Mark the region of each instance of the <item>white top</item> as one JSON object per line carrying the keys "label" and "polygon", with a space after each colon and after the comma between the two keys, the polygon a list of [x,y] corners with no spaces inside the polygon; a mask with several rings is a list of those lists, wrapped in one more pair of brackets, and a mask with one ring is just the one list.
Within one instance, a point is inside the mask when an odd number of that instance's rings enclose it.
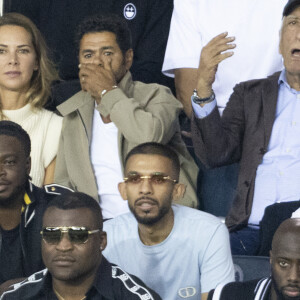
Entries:
{"label": "white top", "polygon": [[95,175],[98,189],[98,193],[100,197],[100,205],[102,209],[102,214],[104,219],[111,218],[129,211],[127,201],[123,200],[118,190],[118,183],[123,181],[121,165],[118,150],[118,130],[116,126],[113,122],[107,123],[103,123],[100,113],[94,108],[91,148],[90,147],[91,155],[91,160]]}
{"label": "white top", "polygon": [[19,124],[28,132],[31,140],[31,170],[30,175],[34,184],[41,187],[43,185],[45,174],[45,170],[56,156],[58,148],[59,141],[62,125],[62,118],[54,113],[45,109],[32,109],[31,105],[28,104],[21,108],[16,110],[3,110],[4,115],[10,120]]}
{"label": "white top", "polygon": [[201,50],[212,38],[221,33],[227,31],[230,36],[236,36],[235,42],[237,46],[234,50],[234,55],[219,64],[218,69],[213,87],[220,111],[223,111],[235,85],[239,82],[257,78],[262,78],[272,74],[277,71],[282,69],[282,62],[279,53],[279,31],[281,26],[282,16],[282,12],[287,0],[215,0],[211,1],[205,0],[174,0],[174,8],[167,47],[163,67],[163,73],[169,76],[174,76],[174,69],[181,68],[198,68]]}
{"label": "white top", "polygon": [[178,205],[173,205],[174,219],[174,226],[168,237],[162,243],[148,247],[142,243],[139,237],[137,222],[132,213],[125,214],[111,220],[104,222],[104,229],[107,233],[107,246],[103,253],[110,262],[117,264],[129,273],[137,276],[149,287],[157,292],[163,300],[181,300],[185,298],[192,300],[201,299],[201,293],[206,293],[213,289],[219,284],[234,281],[234,271],[230,248],[228,231],[218,218],[198,210]]}

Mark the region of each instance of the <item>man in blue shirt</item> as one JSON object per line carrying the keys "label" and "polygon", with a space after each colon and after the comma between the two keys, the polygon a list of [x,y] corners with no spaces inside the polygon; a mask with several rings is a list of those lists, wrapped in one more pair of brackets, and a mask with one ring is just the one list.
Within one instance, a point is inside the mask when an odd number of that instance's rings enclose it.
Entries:
{"label": "man in blue shirt", "polygon": [[108,259],[144,281],[150,288],[158,292],[163,300],[179,300],[186,297],[192,300],[200,299],[205,300],[209,291],[221,283],[227,283],[234,280],[233,267],[229,243],[228,230],[218,218],[201,211],[172,203],[183,195],[185,191],[185,185],[179,182],[180,163],[177,154],[167,146],[153,142],[138,145],[129,152],[125,161],[124,182],[119,183],[119,190],[124,200],[128,200],[128,204],[131,212],[118,216],[113,219],[104,222],[104,229],[107,233],[108,241],[104,254]]}
{"label": "man in blue shirt", "polygon": [[276,202],[299,200],[300,196],[300,146],[299,137],[300,129],[298,121],[300,113],[299,101],[300,97],[300,0],[290,0],[284,8],[282,26],[280,34],[280,52],[283,58],[285,68],[281,73],[277,73],[265,79],[248,81],[238,85],[237,84],[221,119],[216,106],[216,102],[212,88],[218,64],[234,54],[231,50],[235,48],[234,37],[229,37],[227,32],[217,36],[204,47],[201,55],[198,75],[197,86],[192,97],[192,103],[194,112],[193,121],[193,139],[196,153],[200,159],[206,166],[215,167],[236,162],[240,162],[240,169],[236,196],[226,221],[227,225],[231,231],[231,245],[233,254],[255,254],[259,243],[259,223],[266,207]]}

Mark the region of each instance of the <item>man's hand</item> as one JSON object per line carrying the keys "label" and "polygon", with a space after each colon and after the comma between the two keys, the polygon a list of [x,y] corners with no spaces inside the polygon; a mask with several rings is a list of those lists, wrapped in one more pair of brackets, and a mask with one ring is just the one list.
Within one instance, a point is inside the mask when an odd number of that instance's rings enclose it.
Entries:
{"label": "man's hand", "polygon": [[89,92],[99,105],[101,99],[101,94],[103,90],[108,90],[106,91],[112,90],[115,85],[117,84],[115,76],[113,72],[111,63],[111,59],[106,59],[108,60],[104,60],[103,64],[84,63],[79,65],[80,70],[79,75],[82,90]]}
{"label": "man's hand", "polygon": [[212,91],[212,85],[215,79],[215,75],[217,71],[218,65],[220,62],[233,55],[233,51],[229,51],[224,53],[224,51],[235,48],[237,45],[230,43],[236,39],[233,37],[227,37],[228,33],[226,32],[215,37],[205,46],[203,48],[201,53],[199,67],[197,73],[197,84],[196,89],[200,98],[206,98],[210,96]]}

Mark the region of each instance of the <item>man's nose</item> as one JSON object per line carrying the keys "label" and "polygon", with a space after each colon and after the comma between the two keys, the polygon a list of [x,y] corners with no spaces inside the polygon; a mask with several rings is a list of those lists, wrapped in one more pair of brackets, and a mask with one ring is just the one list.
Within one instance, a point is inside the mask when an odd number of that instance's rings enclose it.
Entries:
{"label": "man's nose", "polygon": [[104,65],[102,56],[99,52],[99,54],[95,54],[93,58],[93,63],[97,65],[102,66]]}
{"label": "man's nose", "polygon": [[62,236],[61,240],[59,242],[56,247],[57,250],[65,252],[66,251],[68,251],[72,249],[73,247],[73,245],[68,236],[68,233],[63,233]]}
{"label": "man's nose", "polygon": [[288,280],[291,282],[300,282],[300,265],[296,264],[293,264],[290,269],[288,276]]}
{"label": "man's nose", "polygon": [[141,178],[140,188],[140,192],[144,194],[152,194],[153,192],[153,187],[151,181],[151,179],[149,178],[143,178],[142,180]]}

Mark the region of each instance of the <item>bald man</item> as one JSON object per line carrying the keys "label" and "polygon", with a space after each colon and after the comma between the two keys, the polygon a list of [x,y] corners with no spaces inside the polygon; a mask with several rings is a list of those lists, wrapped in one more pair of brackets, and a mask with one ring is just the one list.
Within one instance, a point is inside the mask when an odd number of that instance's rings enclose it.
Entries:
{"label": "bald man", "polygon": [[281,224],[274,235],[272,243],[272,250],[270,251],[271,277],[245,282],[238,282],[230,283],[224,286],[219,286],[214,290],[211,291],[208,296],[208,300],[293,300],[300,300],[300,218],[293,219],[288,219]]}

